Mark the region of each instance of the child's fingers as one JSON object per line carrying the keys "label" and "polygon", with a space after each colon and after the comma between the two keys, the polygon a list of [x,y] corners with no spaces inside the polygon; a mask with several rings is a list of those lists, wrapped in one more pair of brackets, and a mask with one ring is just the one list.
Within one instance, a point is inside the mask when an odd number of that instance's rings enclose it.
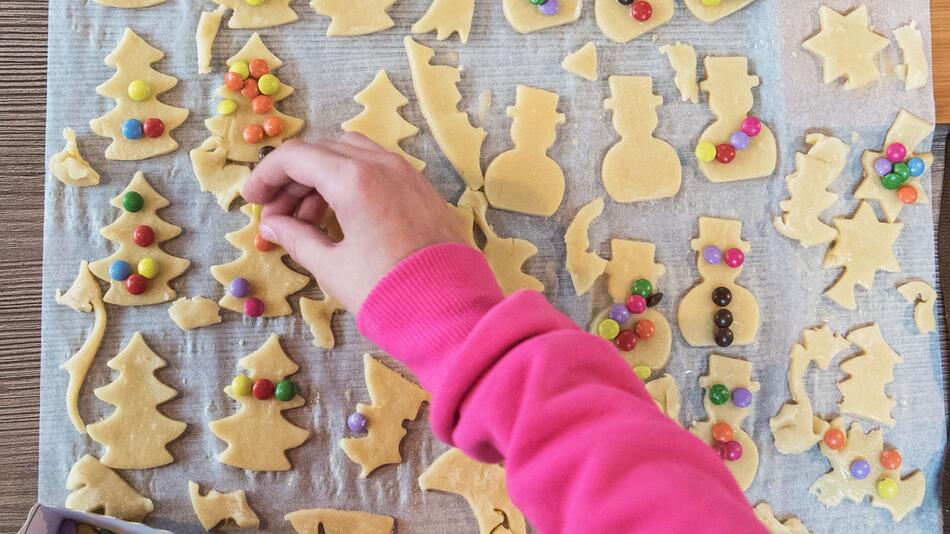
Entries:
{"label": "child's fingers", "polygon": [[314,225],[319,225],[323,220],[329,206],[320,194],[313,191],[311,194],[303,198],[299,203],[294,214],[295,217]]}
{"label": "child's fingers", "polygon": [[317,190],[327,198],[344,199],[347,195],[348,177],[354,174],[355,167],[354,160],[320,144],[310,144],[297,140],[291,140],[284,143],[262,160],[256,167],[243,188],[243,197],[249,202],[265,204],[271,201],[282,188],[292,183],[300,184]]}
{"label": "child's fingers", "polygon": [[263,216],[259,229],[264,239],[279,244],[298,263],[308,270],[318,279],[324,279],[322,266],[326,263],[317,260],[324,259],[330,259],[334,245],[325,234],[320,231],[316,225],[290,216],[279,215]]}
{"label": "child's fingers", "polygon": [[387,150],[361,133],[355,132],[345,132],[339,139],[339,143],[349,145],[358,149],[368,151],[379,153],[388,153]]}

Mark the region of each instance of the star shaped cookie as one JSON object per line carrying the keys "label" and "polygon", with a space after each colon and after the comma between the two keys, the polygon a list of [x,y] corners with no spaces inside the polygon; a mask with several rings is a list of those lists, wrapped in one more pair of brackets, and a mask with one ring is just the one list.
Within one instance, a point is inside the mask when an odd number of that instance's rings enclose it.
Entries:
{"label": "star shaped cookie", "polygon": [[880,78],[881,74],[877,58],[878,54],[890,44],[889,40],[871,31],[869,27],[868,11],[866,6],[861,5],[846,15],[839,14],[826,6],[821,6],[818,12],[821,28],[820,32],[803,42],[803,48],[821,57],[824,61],[824,83],[829,84],[841,77],[846,79],[844,87],[849,90],[862,87]]}

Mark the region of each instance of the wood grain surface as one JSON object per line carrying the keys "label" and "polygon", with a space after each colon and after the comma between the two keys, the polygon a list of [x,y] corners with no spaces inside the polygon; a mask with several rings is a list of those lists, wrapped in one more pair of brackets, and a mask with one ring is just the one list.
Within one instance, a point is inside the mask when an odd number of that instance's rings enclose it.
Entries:
{"label": "wood grain surface", "polygon": [[931,0],[932,51],[932,68],[935,98],[937,109],[937,122],[943,124],[950,123],[950,0]]}
{"label": "wood grain surface", "polygon": [[[38,444],[41,270],[43,229],[44,165],[47,5],[45,0],[4,0],[0,39],[0,195],[0,327],[0,454],[3,466],[0,470],[0,532],[17,532],[36,499],[36,471]],[[950,1],[934,0],[934,28],[944,28],[941,37],[934,35],[934,61],[935,81],[939,76],[938,114],[942,122],[950,122],[950,30]],[[939,238],[941,284],[945,303],[950,287],[950,232],[944,232]],[[937,129],[933,150],[937,158],[934,168],[934,181],[942,178],[949,125]],[[950,195],[944,195],[939,227],[950,228]],[[950,506],[944,501],[944,524],[950,523]],[[950,484],[944,475],[943,495],[950,495]],[[944,382],[948,383],[948,363],[944,352]],[[941,200],[934,197],[935,207]]]}

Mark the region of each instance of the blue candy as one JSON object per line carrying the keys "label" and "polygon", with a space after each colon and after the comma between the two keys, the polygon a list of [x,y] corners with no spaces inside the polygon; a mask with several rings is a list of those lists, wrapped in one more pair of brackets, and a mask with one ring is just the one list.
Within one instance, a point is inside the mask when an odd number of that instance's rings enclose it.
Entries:
{"label": "blue candy", "polygon": [[919,177],[925,172],[926,166],[925,162],[921,158],[915,157],[910,159],[907,163],[910,170],[910,175],[914,177]]}
{"label": "blue candy", "polygon": [[124,137],[131,140],[140,139],[143,135],[143,126],[141,122],[136,119],[127,119],[122,125],[122,132]]}
{"label": "blue candy", "polygon": [[132,273],[131,267],[127,262],[120,260],[116,260],[109,266],[109,275],[113,280],[122,281],[126,280]]}

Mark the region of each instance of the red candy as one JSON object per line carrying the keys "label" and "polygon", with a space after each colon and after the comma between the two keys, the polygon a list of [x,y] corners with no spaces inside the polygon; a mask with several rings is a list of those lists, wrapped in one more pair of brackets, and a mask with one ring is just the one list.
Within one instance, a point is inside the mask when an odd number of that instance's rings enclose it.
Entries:
{"label": "red candy", "polygon": [[745,133],[750,137],[755,137],[760,133],[761,129],[761,122],[757,117],[753,116],[747,116],[743,121],[741,125],[741,130]]}
{"label": "red candy", "polygon": [[135,295],[139,295],[145,292],[148,285],[148,281],[144,276],[137,274],[132,274],[126,279],[125,284],[129,293]]}
{"label": "red candy", "polygon": [[264,95],[259,95],[254,97],[252,101],[252,109],[254,113],[263,115],[271,111],[273,107],[273,100],[270,96]]}
{"label": "red candy", "polygon": [[897,191],[897,196],[900,201],[905,204],[913,204],[917,202],[918,198],[918,192],[913,186],[904,184]]}
{"label": "red candy", "polygon": [[226,88],[232,91],[236,92],[242,89],[244,85],[244,81],[239,74],[235,72],[230,71],[224,74],[224,80]]}
{"label": "red candy", "polygon": [[267,252],[273,249],[273,244],[265,239],[259,234],[257,234],[254,239],[254,243],[256,250],[263,252]]}
{"label": "red candy", "polygon": [[264,309],[264,303],[260,299],[254,298],[248,298],[244,303],[244,311],[247,316],[252,317],[259,317],[263,315]]}
{"label": "red candy", "polygon": [[133,242],[140,247],[148,247],[154,242],[155,236],[154,230],[149,225],[138,225],[133,231]]}
{"label": "red candy", "polygon": [[839,450],[844,447],[846,438],[844,432],[841,430],[836,428],[827,429],[823,439],[824,443],[830,448],[834,450]]}
{"label": "red candy", "polygon": [[653,11],[652,5],[646,1],[641,0],[634,2],[631,6],[631,14],[632,18],[640,22],[646,22],[652,17]]}
{"label": "red candy", "polygon": [[162,120],[157,118],[148,118],[143,124],[143,132],[146,137],[153,138],[161,137],[165,131],[165,126]]}
{"label": "red candy", "polygon": [[273,383],[269,380],[265,379],[257,379],[252,386],[252,393],[255,398],[259,400],[266,400],[272,396],[275,388]]}
{"label": "red candy", "polygon": [[283,130],[283,122],[279,118],[271,116],[264,119],[263,124],[263,129],[266,135],[273,137],[281,134]]}
{"label": "red candy", "polygon": [[644,319],[637,322],[635,326],[635,333],[637,338],[641,340],[646,340],[651,338],[655,333],[655,325],[649,320]]}
{"label": "red candy", "polygon": [[264,135],[264,130],[261,125],[255,124],[250,124],[245,127],[242,133],[244,141],[252,145],[262,142]]}
{"label": "red candy", "polygon": [[267,63],[264,59],[253,59],[249,64],[249,70],[250,76],[256,79],[259,78],[265,74],[269,73],[269,67]]}
{"label": "red candy", "polygon": [[723,143],[716,146],[716,160],[723,164],[727,164],[733,161],[736,155],[736,150],[731,144]]}
{"label": "red candy", "polygon": [[637,336],[633,330],[621,330],[620,332],[614,341],[620,351],[628,352],[634,350],[637,344]]}
{"label": "red candy", "polygon": [[243,81],[243,86],[241,90],[242,95],[249,99],[252,99],[259,95],[259,91],[257,81],[253,79],[248,79]]}
{"label": "red candy", "polygon": [[744,253],[740,249],[736,248],[731,248],[726,250],[724,256],[724,260],[727,265],[732,268],[737,268],[742,266],[744,262]]}
{"label": "red candy", "polygon": [[885,449],[880,455],[880,464],[887,470],[896,470],[900,468],[902,461],[900,453],[894,449]]}

